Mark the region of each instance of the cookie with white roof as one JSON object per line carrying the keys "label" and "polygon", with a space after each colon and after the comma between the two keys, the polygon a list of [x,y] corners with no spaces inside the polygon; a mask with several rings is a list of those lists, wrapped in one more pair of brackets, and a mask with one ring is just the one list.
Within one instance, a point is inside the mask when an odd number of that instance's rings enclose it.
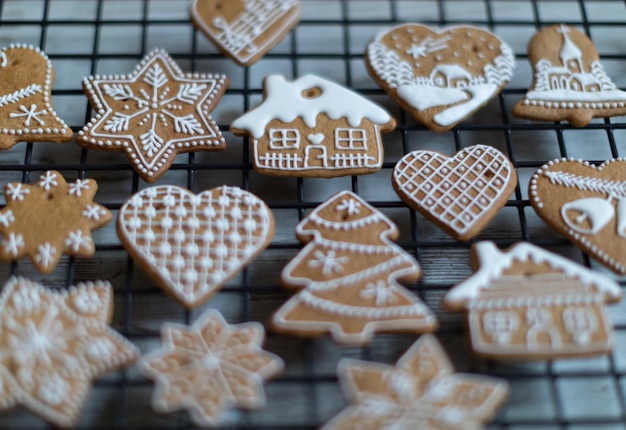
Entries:
{"label": "cookie with white roof", "polygon": [[383,157],[382,133],[390,132],[395,128],[396,122],[387,111],[363,96],[345,87],[315,75],[305,75],[291,82],[281,75],[271,75],[264,80],[263,87],[264,98],[261,104],[234,121],[231,125],[231,130],[235,135],[249,137],[253,148],[253,165],[256,170],[266,175],[302,177],[333,177],[374,173],[382,167]]}

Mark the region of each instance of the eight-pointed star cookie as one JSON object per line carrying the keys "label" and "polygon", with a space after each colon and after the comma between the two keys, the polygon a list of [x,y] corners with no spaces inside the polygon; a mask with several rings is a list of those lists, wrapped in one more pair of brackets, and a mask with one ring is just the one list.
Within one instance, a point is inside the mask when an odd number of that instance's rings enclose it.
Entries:
{"label": "eight-pointed star cookie", "polygon": [[22,141],[35,142],[47,141],[59,143],[66,142],[73,138],[72,130],[58,116],[51,105],[51,89],[54,76],[52,64],[46,55],[36,47],[29,45],[12,44],[0,51],[0,149],[7,149]]}
{"label": "eight-pointed star cookie", "polygon": [[111,286],[108,282],[100,281],[84,283],[62,290],[52,290],[23,278],[13,277],[3,288],[0,298],[0,409],[5,410],[20,404],[56,426],[63,427],[73,426],[87,397],[92,379],[133,362],[139,355],[138,349],[108,326],[111,320],[113,303]]}
{"label": "eight-pointed star cookie", "polygon": [[157,412],[171,412],[185,408],[195,424],[201,426],[215,425],[220,422],[222,412],[229,407],[236,406],[250,409],[263,407],[266,402],[263,381],[278,374],[283,368],[283,362],[278,356],[263,350],[261,346],[264,340],[264,329],[260,323],[252,322],[229,326],[217,310],[208,310],[190,326],[171,323],[166,323],[161,327],[162,347],[143,357],[138,364],[140,371],[156,381],[151,404]]}
{"label": "eight-pointed star cookie", "polygon": [[97,190],[97,183],[91,179],[79,179],[75,182],[68,184],[59,172],[51,170],[44,173],[35,186],[17,182],[8,183],[5,188],[6,207],[0,210],[0,233],[2,237],[0,244],[0,260],[7,261],[17,260],[26,255],[30,257],[37,270],[43,273],[49,273],[55,268],[61,256],[90,257],[95,251],[95,246],[91,236],[91,230],[101,227],[112,219],[112,213],[104,207],[93,202],[93,198]]}
{"label": "eight-pointed star cookie", "polygon": [[126,153],[132,166],[145,181],[153,182],[169,168],[178,153],[186,152],[224,150],[225,141],[217,125],[209,115],[226,89],[229,81],[225,75],[184,73],[165,51],[158,49],[148,54],[130,75],[92,76],[83,80],[83,89],[97,114],[79,133],[78,143],[86,148]]}
{"label": "eight-pointed star cookie", "polygon": [[456,373],[441,346],[434,336],[424,335],[402,356],[395,366],[349,359],[342,360],[339,364],[338,374],[344,392],[352,404],[324,426],[322,430],[360,429],[365,430],[393,429],[454,430],[476,430],[494,414],[506,397],[508,389],[506,382],[487,376]]}

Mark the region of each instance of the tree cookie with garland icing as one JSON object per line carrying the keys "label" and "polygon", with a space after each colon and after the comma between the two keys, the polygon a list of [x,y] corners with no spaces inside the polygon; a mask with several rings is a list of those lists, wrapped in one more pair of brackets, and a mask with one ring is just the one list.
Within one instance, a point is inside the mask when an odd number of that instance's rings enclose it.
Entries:
{"label": "tree cookie with garland icing", "polygon": [[362,96],[338,84],[314,75],[306,75],[290,82],[280,75],[270,75],[263,82],[263,103],[232,122],[230,130],[237,136],[250,136],[253,148],[253,166],[260,173],[277,176],[310,177],[333,177],[374,173],[382,167],[383,153],[381,134],[395,129],[396,122],[385,110]]}
{"label": "tree cookie with garland icing", "polygon": [[514,66],[514,56],[510,47],[490,32],[470,26],[459,26],[436,31],[420,24],[403,24],[381,32],[365,51],[365,64],[369,73],[381,88],[399,105],[419,122],[434,132],[443,132],[451,129],[474,113],[499,93],[512,77]]}
{"label": "tree cookie with garland icing", "polygon": [[33,412],[56,427],[70,428],[76,425],[82,407],[87,399],[92,381],[105,374],[134,362],[139,356],[138,348],[110,327],[113,311],[113,290],[109,282],[103,281],[86,282],[64,289],[50,289],[24,278],[12,277],[3,287],[0,296],[0,384],[0,410],[7,410],[19,405]]}
{"label": "tree cookie with garland icing", "polygon": [[424,335],[418,339],[398,361],[395,366],[352,359],[342,359],[339,363],[337,372],[342,390],[350,405],[323,426],[321,430],[378,430],[382,429],[477,430],[494,415],[506,398],[509,391],[507,381],[487,376],[471,374],[456,373],[449,359],[438,340],[433,335]]}
{"label": "tree cookie with garland icing", "polygon": [[31,45],[12,44],[0,50],[0,149],[7,149],[22,141],[31,142],[50,142],[61,143],[70,141],[73,137],[73,132],[57,114],[54,110],[52,104],[52,85],[54,78],[53,66],[47,55],[38,48]]}
{"label": "tree cookie with garland icing", "polygon": [[92,256],[96,249],[90,232],[107,224],[112,218],[111,212],[103,206],[92,202],[97,190],[97,182],[92,179],[80,179],[68,184],[59,172],[51,170],[44,173],[35,186],[17,182],[10,182],[4,188],[6,205],[0,212],[0,233],[2,237],[0,244],[0,261],[15,261],[24,256],[28,256],[37,270],[42,273],[49,273],[53,271],[62,255],[85,258]]}
{"label": "tree cookie with garland icing", "polygon": [[178,153],[224,150],[225,141],[219,128],[210,115],[228,86],[228,78],[223,75],[192,73],[183,74],[179,67],[165,51],[157,49],[149,53],[130,75],[94,76],[83,79],[83,89],[96,113],[95,118],[91,119],[79,133],[77,141],[80,145],[90,149],[125,153],[137,173],[147,182],[152,183],[168,170]]}
{"label": "tree cookie with garland icing", "polygon": [[553,25],[544,28],[535,34],[528,44],[528,58],[535,74],[531,86],[523,99],[515,105],[512,112],[517,117],[539,121],[567,121],[575,127],[583,127],[596,117],[612,117],[626,114],[626,92],[619,90],[605,72],[595,47],[590,39],[575,29],[565,25]]}
{"label": "tree cookie with garland icing", "polygon": [[223,186],[196,194],[177,186],[163,185],[147,188],[133,195],[120,209],[117,220],[117,232],[122,244],[147,273],[169,294],[186,308],[196,307],[217,292],[222,285],[232,278],[268,246],[274,233],[274,219],[271,211],[263,201],[251,193],[237,187]]}
{"label": "tree cookie with garland icing", "polygon": [[346,346],[360,346],[370,343],[377,332],[402,332],[421,333],[433,331],[438,327],[436,317],[422,301],[397,281],[416,281],[422,272],[416,260],[392,241],[399,236],[398,229],[388,218],[357,195],[348,191],[342,191],[332,196],[315,209],[296,226],[296,237],[307,245],[283,268],[281,279],[285,287],[300,290],[272,316],[272,326],[277,331],[308,337],[314,337],[330,333],[334,341]]}
{"label": "tree cookie with garland icing", "polygon": [[298,23],[300,15],[300,8],[298,0],[193,0],[190,7],[190,18],[195,27],[199,30],[224,54],[242,66],[250,66],[259,60],[271,49],[282,40],[287,33]]}
{"label": "tree cookie with garland icing", "polygon": [[607,161],[598,166],[592,165],[585,161],[565,158],[551,161],[539,168],[533,175],[529,184],[529,198],[535,212],[548,224],[606,267],[622,275],[626,275],[626,160],[620,158]]}
{"label": "tree cookie with garland icing", "polygon": [[443,305],[450,310],[467,312],[467,319],[472,348],[478,356],[503,360],[526,360],[568,358],[602,354],[612,350],[614,343],[614,331],[605,309],[605,304],[620,301],[622,294],[620,286],[612,279],[527,242],[520,242],[501,252],[493,242],[477,242],[471,249],[474,274],[450,290],[444,298]]}
{"label": "tree cookie with garland icing", "polygon": [[224,419],[227,411],[233,407],[249,409],[260,409],[266,405],[266,397],[262,383],[278,374],[285,368],[281,358],[261,348],[265,337],[264,327],[259,323],[253,322],[229,325],[218,311],[212,309],[205,312],[190,326],[165,322],[161,328],[162,344],[160,348],[145,355],[138,364],[139,371],[155,381],[152,397],[152,408],[159,413],[169,413],[180,410],[187,410],[194,425],[203,427],[219,425]]}
{"label": "tree cookie with garland icing", "polygon": [[401,158],[394,168],[392,178],[392,184],[399,197],[410,207],[418,211],[457,240],[468,240],[480,233],[487,224],[505,204],[518,182],[514,167],[507,157],[493,147],[482,145],[474,145],[458,152],[451,157],[435,151],[421,150],[411,152]]}

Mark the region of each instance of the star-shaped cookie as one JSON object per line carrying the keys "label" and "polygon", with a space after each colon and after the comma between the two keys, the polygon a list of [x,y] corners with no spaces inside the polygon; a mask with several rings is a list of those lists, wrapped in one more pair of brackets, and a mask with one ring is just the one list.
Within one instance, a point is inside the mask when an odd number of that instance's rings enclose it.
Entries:
{"label": "star-shaped cookie", "polygon": [[51,170],[44,173],[35,186],[17,182],[8,183],[5,187],[6,206],[0,212],[0,233],[2,237],[0,244],[0,261],[14,261],[24,256],[29,256],[37,270],[43,273],[50,273],[56,266],[62,255],[68,255],[78,257],[91,257],[95,251],[95,246],[91,236],[91,230],[101,227],[110,221],[112,217],[111,212],[103,206],[93,203],[93,198],[97,190],[97,183],[91,179],[79,179],[75,182],[68,184],[59,172]]}
{"label": "star-shaped cookie", "polygon": [[78,143],[86,148],[126,153],[132,166],[146,182],[153,182],[168,170],[178,153],[187,152],[224,150],[225,141],[217,125],[209,115],[228,86],[227,76],[212,74],[185,74],[165,51],[157,49],[146,56],[131,75],[93,76],[83,79],[83,89],[96,113],[95,117],[79,132]]}
{"label": "star-shaped cookie", "polygon": [[66,142],[73,138],[73,132],[57,114],[54,110],[51,103],[51,92],[54,75],[52,64],[46,55],[36,47],[29,45],[12,44],[0,51],[0,149],[7,149],[22,141],[35,142],[47,141],[59,143]]}
{"label": "star-shaped cookie", "polygon": [[351,402],[349,406],[324,426],[322,430],[346,430],[355,429],[368,430],[389,429],[476,430],[495,413],[507,395],[508,387],[505,381],[485,376],[455,373],[447,356],[434,336],[424,335],[402,356],[395,366],[348,359],[340,361],[338,372],[343,391]]}
{"label": "star-shaped cookie", "polygon": [[85,283],[62,290],[52,290],[23,278],[13,277],[3,288],[0,298],[0,410],[6,410],[20,404],[58,427],[69,427],[73,426],[87,397],[92,379],[133,362],[139,355],[138,349],[108,326],[112,315],[112,288],[108,282],[98,281]]}
{"label": "star-shaped cookie", "polygon": [[197,426],[211,426],[219,423],[223,410],[233,406],[251,409],[263,407],[266,402],[263,381],[278,374],[283,368],[283,361],[277,356],[261,349],[264,338],[264,330],[261,324],[253,322],[229,326],[217,310],[208,310],[190,326],[166,323],[161,328],[162,347],[143,357],[138,364],[140,371],[154,380],[156,384],[152,398],[153,408],[158,412],[171,412],[185,408]]}

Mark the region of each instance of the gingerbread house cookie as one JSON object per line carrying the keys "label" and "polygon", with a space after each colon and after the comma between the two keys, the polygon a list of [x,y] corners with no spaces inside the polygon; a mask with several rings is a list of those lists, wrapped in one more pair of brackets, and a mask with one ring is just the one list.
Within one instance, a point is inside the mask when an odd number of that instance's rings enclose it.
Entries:
{"label": "gingerbread house cookie", "polygon": [[271,75],[264,80],[264,99],[262,104],[231,123],[231,130],[234,134],[251,137],[253,148],[253,164],[255,169],[264,174],[279,176],[312,177],[332,177],[372,173],[382,168],[383,156],[381,133],[392,131],[395,127],[395,121],[385,110],[358,94],[340,85],[314,75],[306,75],[290,83],[281,75]]}
{"label": "gingerbread house cookie", "polygon": [[621,289],[615,281],[562,257],[526,242],[519,243],[502,252],[491,242],[478,242],[472,249],[474,264],[478,269],[475,274],[450,290],[444,299],[444,305],[449,309],[467,311],[470,336],[473,349],[476,354],[490,358],[521,360],[584,356],[604,353],[613,349],[613,328],[605,312],[605,303],[620,301]]}

